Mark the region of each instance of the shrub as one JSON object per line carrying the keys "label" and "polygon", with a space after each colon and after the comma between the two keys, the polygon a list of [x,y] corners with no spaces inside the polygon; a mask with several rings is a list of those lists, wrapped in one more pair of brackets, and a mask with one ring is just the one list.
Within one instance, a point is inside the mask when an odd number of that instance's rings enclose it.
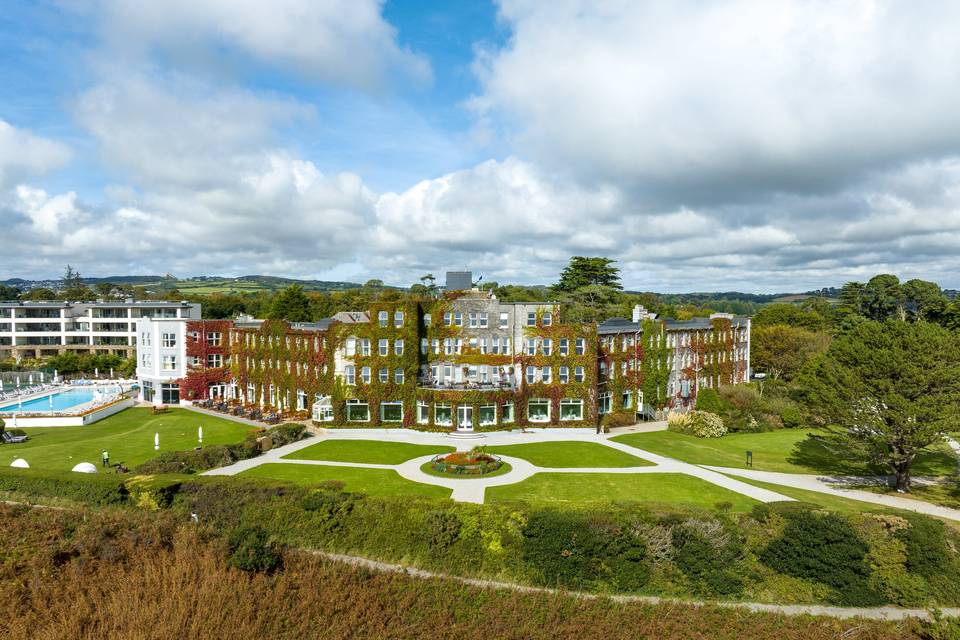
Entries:
{"label": "shrub", "polygon": [[953,564],[953,558],[948,548],[946,538],[946,527],[942,522],[929,518],[911,515],[905,515],[910,525],[895,532],[894,536],[904,542],[906,550],[906,560],[905,565],[908,571],[927,578],[943,575]]}
{"label": "shrub", "polygon": [[838,604],[854,606],[882,604],[882,599],[868,585],[869,569],[865,561],[868,547],[857,535],[852,526],[840,516],[804,510],[784,511],[788,521],[782,536],[769,544],[759,555],[760,561],[777,571],[795,577],[816,581],[833,588],[832,600]]}
{"label": "shrub", "polygon": [[228,541],[228,547],[229,551],[228,564],[244,571],[270,573],[282,567],[282,554],[278,546],[270,540],[268,533],[262,528],[258,526],[236,528],[230,535]]}
{"label": "shrub", "polygon": [[740,596],[744,588],[744,580],[733,570],[742,550],[739,540],[727,530],[727,525],[715,520],[695,520],[691,519],[682,524],[674,526],[672,532],[673,560],[690,581],[696,594],[708,597],[719,596]]}
{"label": "shrub", "polygon": [[128,491],[124,483],[124,477],[117,475],[83,474],[68,472],[52,472],[36,470],[0,469],[0,491],[13,492],[33,497],[51,498],[59,497],[89,505],[100,506],[123,504],[128,500]]}
{"label": "shrub", "polygon": [[607,429],[611,428],[629,426],[636,424],[637,420],[635,414],[632,412],[621,412],[623,411],[605,414],[601,417],[600,422],[603,428]]}
{"label": "shrub", "polygon": [[426,516],[426,526],[431,546],[441,549],[446,549],[451,546],[458,540],[461,529],[461,523],[455,514],[437,510],[429,512]]}
{"label": "shrub", "polygon": [[671,413],[668,417],[668,430],[704,438],[722,437],[727,431],[722,420],[717,414],[696,410],[686,413]]}
{"label": "shrub", "polygon": [[729,403],[725,401],[715,389],[711,388],[704,388],[699,390],[697,394],[695,408],[700,411],[704,411],[720,415],[730,408]]}
{"label": "shrub", "polygon": [[268,431],[275,448],[301,440],[305,436],[306,428],[303,424],[293,423],[276,425]]}
{"label": "shrub", "polygon": [[523,531],[523,559],[537,582],[552,586],[574,589],[596,589],[602,584],[623,591],[639,590],[649,579],[649,569],[645,560],[646,552],[643,542],[625,527],[605,514],[567,511],[545,510],[532,512]]}

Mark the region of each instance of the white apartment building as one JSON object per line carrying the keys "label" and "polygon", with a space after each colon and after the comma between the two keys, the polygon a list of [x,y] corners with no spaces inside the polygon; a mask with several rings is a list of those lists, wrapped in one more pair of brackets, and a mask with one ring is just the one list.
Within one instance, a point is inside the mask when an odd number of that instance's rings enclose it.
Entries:
{"label": "white apartment building", "polygon": [[140,388],[140,400],[158,405],[165,404],[178,404],[180,400],[180,386],[176,381],[185,377],[188,368],[187,353],[187,324],[190,318],[154,318],[144,317],[139,320],[136,338],[137,377]]}
{"label": "white apartment building", "polygon": [[0,302],[0,359],[44,358],[64,353],[134,356],[137,346],[138,321],[145,318],[166,319],[199,319],[202,310],[199,304],[185,302],[137,301],[128,299],[124,301],[75,302],[49,301]]}

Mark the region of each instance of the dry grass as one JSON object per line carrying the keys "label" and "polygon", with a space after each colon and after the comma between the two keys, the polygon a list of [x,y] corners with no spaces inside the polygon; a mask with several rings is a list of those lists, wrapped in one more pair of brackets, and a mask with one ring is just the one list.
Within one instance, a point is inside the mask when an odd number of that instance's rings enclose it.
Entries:
{"label": "dry grass", "polygon": [[554,595],[485,590],[441,580],[421,580],[397,574],[377,574],[292,553],[283,571],[274,575],[250,575],[226,566],[221,542],[191,528],[154,516],[99,515],[22,509],[0,506],[0,638],[46,640],[265,638],[278,639],[325,638],[540,639],[733,638],[822,639],[843,637],[860,640],[918,638],[912,623],[888,623],[790,617],[722,609],[624,604]]}

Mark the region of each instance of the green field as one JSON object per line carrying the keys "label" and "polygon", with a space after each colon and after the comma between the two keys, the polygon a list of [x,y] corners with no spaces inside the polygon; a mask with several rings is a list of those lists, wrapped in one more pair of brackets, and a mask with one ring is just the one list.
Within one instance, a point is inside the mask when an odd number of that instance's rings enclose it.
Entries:
{"label": "green field", "polygon": [[526,460],[539,467],[549,468],[606,467],[629,467],[652,466],[652,463],[607,446],[589,442],[567,441],[565,442],[547,442],[489,447],[486,451],[496,454],[516,457]]}
{"label": "green field", "polygon": [[283,456],[285,459],[330,461],[397,465],[413,458],[456,451],[454,447],[438,445],[422,445],[372,440],[327,440]]}
{"label": "green field", "polygon": [[486,502],[500,502],[523,501],[533,504],[563,506],[602,502],[637,502],[714,508],[717,503],[730,502],[734,511],[743,512],[751,510],[758,502],[737,493],[721,488],[702,480],[681,474],[663,473],[631,474],[585,473],[539,473],[526,480],[516,484],[486,488]]}
{"label": "green field", "polygon": [[[818,438],[818,432],[804,429],[784,429],[775,431],[758,433],[734,433],[718,438],[703,438],[667,431],[631,434],[614,437],[613,440],[651,452],[693,464],[739,468],[746,468],[746,451],[753,451],[753,469],[778,472],[811,474],[822,473],[845,475],[866,475],[887,474],[888,470],[872,466],[860,461],[844,459],[840,452]],[[918,455],[913,468],[913,475],[949,475],[957,472],[957,459],[944,443],[934,451]]]}
{"label": "green field", "polygon": [[252,428],[246,425],[184,409],[172,409],[167,413],[153,416],[150,407],[133,407],[120,412],[91,425],[75,427],[32,428],[23,430],[30,436],[26,443],[0,446],[0,464],[7,465],[15,458],[25,458],[32,468],[70,471],[78,462],[90,462],[100,467],[102,449],[108,451],[111,463],[120,462],[131,468],[158,455],[154,450],[154,433],[160,433],[160,452],[187,450],[197,446],[197,427],[203,426],[204,445],[235,443],[241,441]]}
{"label": "green field", "polygon": [[238,475],[245,477],[254,477],[284,480],[307,486],[318,484],[331,480],[338,480],[344,482],[347,491],[379,496],[390,496],[405,495],[438,498],[449,498],[452,490],[442,487],[418,483],[406,480],[392,470],[284,463],[268,463],[252,468]]}

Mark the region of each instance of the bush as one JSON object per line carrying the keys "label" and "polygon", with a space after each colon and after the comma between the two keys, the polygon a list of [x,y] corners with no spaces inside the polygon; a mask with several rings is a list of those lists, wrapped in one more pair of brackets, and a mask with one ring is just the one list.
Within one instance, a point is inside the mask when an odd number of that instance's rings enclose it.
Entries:
{"label": "bush", "polygon": [[279,547],[271,541],[267,532],[259,526],[236,528],[229,536],[228,545],[229,553],[228,564],[244,571],[270,573],[282,567],[282,553]]}
{"label": "bush", "polygon": [[306,428],[303,424],[293,423],[276,425],[268,431],[272,440],[274,448],[295,442],[300,440],[305,436]]}
{"label": "bush", "polygon": [[582,590],[595,590],[603,584],[620,591],[634,591],[644,587],[649,577],[649,569],[645,560],[646,552],[644,543],[627,528],[606,514],[567,511],[546,510],[532,512],[523,531],[523,559],[537,582],[551,586]]}
{"label": "bush", "polygon": [[600,422],[603,428],[607,429],[611,428],[629,426],[636,424],[637,420],[635,414],[632,412],[615,412],[602,415]]}
{"label": "bush", "polygon": [[789,519],[782,535],[771,543],[759,554],[760,561],[777,571],[794,577],[807,579],[833,587],[832,601],[842,605],[861,606],[881,604],[884,600],[868,585],[869,569],[865,561],[868,547],[849,523],[839,516],[804,510],[782,512]]}
{"label": "bush", "polygon": [[703,388],[697,394],[695,408],[700,411],[705,411],[719,415],[723,415],[730,407],[729,403],[725,401],[715,389],[711,388]]}
{"label": "bush", "polygon": [[704,438],[722,437],[727,431],[722,420],[717,414],[696,410],[686,413],[671,413],[668,417],[668,430]]}
{"label": "bush", "polygon": [[672,533],[673,561],[687,577],[691,581],[695,594],[707,597],[723,596],[734,597],[741,595],[744,589],[744,581],[734,570],[742,550],[742,546],[734,533],[728,530],[728,525],[715,520],[689,520],[683,524],[674,526]]}
{"label": "bush", "polygon": [[127,502],[129,493],[124,483],[124,477],[117,475],[83,474],[68,472],[51,472],[35,470],[0,469],[0,491],[12,492],[38,498],[63,498],[89,505],[98,506],[115,505]]}

